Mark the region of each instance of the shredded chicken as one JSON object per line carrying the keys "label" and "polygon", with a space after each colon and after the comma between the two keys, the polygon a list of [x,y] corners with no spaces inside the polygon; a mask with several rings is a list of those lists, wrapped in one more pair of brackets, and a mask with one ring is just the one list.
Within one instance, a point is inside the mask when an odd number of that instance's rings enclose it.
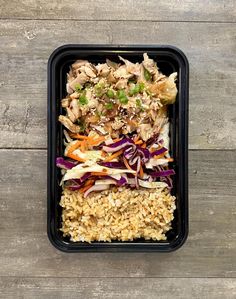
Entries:
{"label": "shredded chicken", "polygon": [[165,106],[174,103],[177,93],[177,88],[175,82],[177,77],[177,73],[173,73],[168,77],[160,72],[154,60],[150,58],[144,53],[144,60],[140,63],[134,63],[121,56],[118,57],[121,62],[119,63],[106,59],[106,62],[95,65],[86,60],[78,60],[73,63],[67,76],[67,82],[66,87],[68,94],[66,98],[62,99],[61,104],[66,112],[66,116],[62,115],[59,117],[59,121],[72,132],[83,132],[88,133],[92,130],[96,130],[99,134],[108,134],[113,137],[118,136],[121,134],[139,133],[142,139],[146,141],[155,134],[159,133],[162,127],[167,123],[168,119]]}

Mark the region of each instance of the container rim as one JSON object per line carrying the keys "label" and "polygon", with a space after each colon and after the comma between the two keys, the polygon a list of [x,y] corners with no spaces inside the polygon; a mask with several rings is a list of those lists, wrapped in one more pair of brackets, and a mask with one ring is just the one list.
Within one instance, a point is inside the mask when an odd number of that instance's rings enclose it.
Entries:
{"label": "container rim", "polygon": [[[65,252],[145,252],[171,252],[180,248],[185,242],[188,236],[189,221],[188,216],[188,115],[189,83],[189,62],[182,50],[175,46],[169,45],[149,45],[135,44],[131,45],[127,44],[115,44],[111,45],[107,44],[64,44],[53,50],[53,51],[49,57],[47,66],[48,82],[48,89],[47,93],[48,97],[48,126],[48,144],[47,157],[48,167],[47,194],[47,235],[52,245],[59,250]],[[133,51],[134,55],[136,51],[166,51],[175,55],[179,60],[180,58],[184,72],[185,80],[184,101],[183,105],[184,107],[182,124],[183,135],[182,140],[185,146],[183,153],[184,161],[186,162],[185,169],[186,171],[184,185],[185,189],[183,190],[184,198],[184,205],[185,211],[183,214],[184,219],[181,224],[181,233],[173,241],[168,244],[149,243],[138,243],[134,242],[130,243],[125,242],[113,244],[101,243],[97,242],[85,247],[78,243],[77,246],[64,242],[57,237],[51,222],[51,206],[50,202],[51,192],[51,179],[50,175],[51,171],[50,165],[51,161],[51,134],[52,136],[51,127],[52,105],[51,101],[52,67],[55,59],[56,59],[62,54],[71,50],[85,50],[92,51],[96,50],[119,51]]]}

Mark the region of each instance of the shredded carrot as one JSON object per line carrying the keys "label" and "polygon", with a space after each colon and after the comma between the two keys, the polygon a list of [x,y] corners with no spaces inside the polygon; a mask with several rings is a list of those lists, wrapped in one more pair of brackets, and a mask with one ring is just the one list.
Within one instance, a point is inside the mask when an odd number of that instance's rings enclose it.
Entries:
{"label": "shredded carrot", "polygon": [[159,159],[165,156],[165,152],[159,155],[155,155],[154,157],[155,159]]}
{"label": "shredded carrot", "polygon": [[72,133],[71,136],[73,138],[82,139],[87,140],[91,138],[92,137],[87,136],[74,133]]}
{"label": "shredded carrot", "polygon": [[141,146],[141,148],[146,148],[146,143],[143,143]]}
{"label": "shredded carrot", "polygon": [[78,142],[75,142],[75,144],[71,145],[68,150],[68,153],[71,153],[78,148],[81,142],[80,141],[76,141]]}
{"label": "shredded carrot", "polygon": [[79,149],[83,152],[85,152],[86,146],[85,141],[84,139],[81,143],[81,148]]}
{"label": "shredded carrot", "polygon": [[91,175],[98,176],[107,176],[108,175],[107,172],[91,172]]}
{"label": "shredded carrot", "polygon": [[133,140],[135,143],[139,140],[139,136],[137,134]]}
{"label": "shredded carrot", "polygon": [[102,136],[94,139],[93,139],[89,142],[91,146],[92,145],[97,145],[104,141],[105,139],[106,138]]}
{"label": "shredded carrot", "polygon": [[139,145],[143,143],[143,141],[141,140],[139,140],[134,142],[136,143],[134,144]]}
{"label": "shredded carrot", "polygon": [[86,186],[90,185],[94,183],[94,180],[93,179],[89,179],[85,182],[84,186]]}
{"label": "shredded carrot", "polygon": [[175,160],[172,158],[168,158],[166,159],[170,162],[173,162]]}
{"label": "shredded carrot", "polygon": [[102,151],[101,154],[102,157],[104,157],[108,154],[104,151]]}
{"label": "shredded carrot", "polygon": [[104,161],[104,162],[108,162],[113,160],[113,159],[118,157],[119,156],[123,153],[123,150],[120,150],[116,152],[110,156],[107,157]]}
{"label": "shredded carrot", "polygon": [[71,158],[72,159],[76,160],[80,162],[85,162],[85,160],[79,157],[78,156],[71,153],[67,153],[67,157]]}
{"label": "shredded carrot", "polygon": [[123,159],[125,165],[127,169],[132,170],[133,170],[128,163],[125,157]]}
{"label": "shredded carrot", "polygon": [[93,184],[89,184],[89,185],[82,187],[84,188],[79,189],[80,192],[83,193],[87,191],[87,190],[93,186]]}
{"label": "shredded carrot", "polygon": [[142,169],[142,165],[140,165],[140,177],[143,178],[144,174],[143,167]]}

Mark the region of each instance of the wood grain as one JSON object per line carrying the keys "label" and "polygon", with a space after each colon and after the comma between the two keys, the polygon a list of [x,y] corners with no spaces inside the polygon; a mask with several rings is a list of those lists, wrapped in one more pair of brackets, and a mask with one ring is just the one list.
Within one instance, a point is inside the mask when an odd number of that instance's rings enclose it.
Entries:
{"label": "wood grain", "polygon": [[236,107],[235,103],[236,77],[235,71],[236,63],[236,24],[181,23],[169,22],[164,23],[152,22],[113,22],[103,21],[99,22],[71,21],[37,21],[15,20],[13,21],[0,21],[0,66],[2,71],[0,75],[0,103],[2,108],[0,112],[0,129],[1,135],[0,148],[46,148],[46,90],[47,79],[46,74],[47,60],[53,49],[63,44],[70,43],[136,44],[170,44],[178,46],[187,54],[190,64],[190,149],[236,149]]}
{"label": "wood grain", "polygon": [[65,298],[69,299],[76,298],[86,298],[90,299],[94,298],[113,299],[121,298],[126,299],[136,299],[143,298],[154,299],[158,298],[163,299],[173,298],[178,299],[192,299],[207,298],[222,299],[222,297],[229,299],[235,298],[236,294],[236,279],[212,279],[210,278],[206,279],[196,278],[192,279],[176,278],[171,279],[153,278],[90,278],[26,278],[18,277],[0,278],[0,279],[0,292],[3,299],[14,298],[22,298],[26,299],[39,298],[45,298],[49,299],[60,298]]}
{"label": "wood grain", "polygon": [[190,233],[187,243],[178,251],[168,254],[146,253],[90,253],[68,254],[57,251],[48,241],[46,233],[46,154],[45,150],[0,150],[0,163],[1,167],[0,180],[1,184],[0,193],[0,253],[0,276],[41,277],[124,277],[185,277],[189,278],[198,277],[236,277],[236,207],[234,203],[236,191],[236,151],[227,151],[227,159],[225,152],[217,151],[190,151]]}
{"label": "wood grain", "polygon": [[78,1],[74,0],[55,1],[39,0],[41,1],[31,0],[26,1],[22,0],[18,1],[14,0],[10,1],[6,5],[4,0],[0,0],[0,8],[1,6],[0,17],[3,18],[55,19],[98,20],[114,20],[167,21],[208,21],[232,22],[236,20],[236,12],[234,0],[196,0],[192,1],[182,0],[178,1],[172,0],[168,1],[162,0],[157,1],[153,0],[140,0],[138,3],[132,0],[124,0],[116,1],[102,0],[92,1],[82,0]]}

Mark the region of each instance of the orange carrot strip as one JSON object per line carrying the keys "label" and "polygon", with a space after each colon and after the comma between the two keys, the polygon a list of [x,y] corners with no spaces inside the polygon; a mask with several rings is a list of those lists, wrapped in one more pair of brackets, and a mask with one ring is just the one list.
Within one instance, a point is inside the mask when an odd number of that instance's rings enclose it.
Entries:
{"label": "orange carrot strip", "polygon": [[141,146],[141,148],[146,148],[146,143],[143,143]]}
{"label": "orange carrot strip", "polygon": [[85,141],[84,139],[81,143],[81,151],[84,152],[85,152]]}
{"label": "orange carrot strip", "polygon": [[159,159],[165,156],[165,152],[159,155],[154,156],[155,159]]}
{"label": "orange carrot strip", "polygon": [[77,142],[69,147],[68,152],[69,153],[71,153],[79,147],[80,143],[80,141],[77,141]]}
{"label": "orange carrot strip", "polygon": [[107,172],[91,172],[91,175],[98,176],[106,176],[107,174]]}
{"label": "orange carrot strip", "polygon": [[124,163],[127,169],[132,170],[133,170],[128,163],[126,159],[127,158],[123,158]]}
{"label": "orange carrot strip", "polygon": [[166,159],[170,162],[173,162],[175,160],[172,158],[168,158]]}
{"label": "orange carrot strip", "polygon": [[105,157],[106,156],[106,152],[104,151],[102,151],[101,154],[102,157]]}
{"label": "orange carrot strip", "polygon": [[80,192],[83,193],[87,191],[87,190],[93,186],[93,184],[89,184],[89,185],[82,187],[84,188],[79,189]]}
{"label": "orange carrot strip", "polygon": [[142,169],[142,165],[140,165],[140,177],[143,178],[144,174],[143,167]]}
{"label": "orange carrot strip", "polygon": [[121,140],[121,138],[115,138],[117,139],[113,139],[113,143],[117,142]]}
{"label": "orange carrot strip", "polygon": [[137,142],[139,140],[139,136],[137,134],[133,140],[135,142]]}
{"label": "orange carrot strip", "polygon": [[91,137],[83,135],[73,133],[72,132],[71,137],[79,139],[86,139],[86,140],[91,138]]}
{"label": "orange carrot strip", "polygon": [[92,145],[97,145],[104,141],[105,139],[105,138],[101,136],[102,137],[100,137],[93,139],[89,142],[91,146]]}
{"label": "orange carrot strip", "polygon": [[134,144],[139,145],[143,143],[143,141],[141,140],[139,140],[134,142],[136,143]]}
{"label": "orange carrot strip", "polygon": [[115,158],[119,156],[123,153],[123,150],[120,150],[110,156],[107,157],[104,161],[104,162],[108,162],[113,160]]}
{"label": "orange carrot strip", "polygon": [[67,157],[71,158],[72,159],[76,160],[80,162],[85,162],[85,160],[71,153],[67,153]]}

